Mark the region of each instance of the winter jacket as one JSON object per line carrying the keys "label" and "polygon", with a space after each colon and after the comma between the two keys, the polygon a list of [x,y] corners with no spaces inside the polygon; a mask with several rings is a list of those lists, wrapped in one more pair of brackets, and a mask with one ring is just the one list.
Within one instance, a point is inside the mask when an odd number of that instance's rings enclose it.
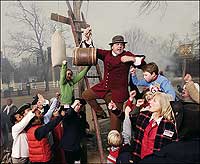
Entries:
{"label": "winter jacket", "polygon": [[51,157],[51,150],[48,140],[48,138],[46,137],[40,140],[40,141],[36,139],[35,134],[36,129],[40,127],[42,125],[35,125],[37,126],[32,126],[27,132],[28,143],[29,147],[29,160],[32,162],[46,162],[50,161]]}

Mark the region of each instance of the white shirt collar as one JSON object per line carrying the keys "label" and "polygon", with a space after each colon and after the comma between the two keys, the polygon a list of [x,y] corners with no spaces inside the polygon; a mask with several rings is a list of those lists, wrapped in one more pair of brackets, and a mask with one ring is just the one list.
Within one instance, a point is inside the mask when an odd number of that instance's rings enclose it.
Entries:
{"label": "white shirt collar", "polygon": [[[163,117],[164,116],[160,117],[156,120],[155,120],[157,124],[158,125],[159,125]],[[149,122],[153,119],[152,115],[149,121]]]}
{"label": "white shirt collar", "polygon": [[111,146],[110,150],[111,148],[111,151],[115,151],[119,149],[119,147],[117,147]]}
{"label": "white shirt collar", "polygon": [[112,51],[112,55],[116,57],[117,56],[119,56],[117,54]]}

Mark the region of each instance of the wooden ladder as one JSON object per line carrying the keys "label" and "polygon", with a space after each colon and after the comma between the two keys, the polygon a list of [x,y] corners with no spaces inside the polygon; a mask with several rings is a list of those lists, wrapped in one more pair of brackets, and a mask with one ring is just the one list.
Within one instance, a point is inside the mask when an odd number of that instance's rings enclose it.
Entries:
{"label": "wooden ladder", "polygon": [[[100,155],[100,161],[102,164],[105,163],[104,160],[104,155],[103,150],[102,141],[100,133],[100,130],[96,114],[95,110],[92,108],[91,108],[93,120],[94,120],[94,124],[96,135],[97,142],[98,146],[98,148]],[[88,78],[98,78],[100,82],[102,79],[102,73],[101,73],[99,64],[98,63],[94,66],[96,67],[97,75],[93,76],[84,76],[85,81],[87,89],[91,88],[90,87],[89,81]],[[101,105],[107,104],[105,102],[103,103],[98,103]]]}

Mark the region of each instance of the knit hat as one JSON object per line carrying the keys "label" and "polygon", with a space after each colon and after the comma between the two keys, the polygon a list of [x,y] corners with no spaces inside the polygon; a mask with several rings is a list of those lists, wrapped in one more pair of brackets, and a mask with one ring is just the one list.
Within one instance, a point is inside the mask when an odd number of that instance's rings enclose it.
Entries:
{"label": "knit hat", "polygon": [[198,92],[199,92],[199,84],[198,83],[194,83],[195,86]]}
{"label": "knit hat", "polygon": [[[198,83],[194,83],[194,85],[198,92],[199,92],[199,84]],[[187,82],[183,87],[183,89],[186,89],[186,86]]]}
{"label": "knit hat", "polygon": [[193,83],[195,82],[191,81],[187,83],[183,86],[183,89],[187,91],[189,95],[192,100],[198,103],[200,103],[199,96],[199,84],[197,83]]}

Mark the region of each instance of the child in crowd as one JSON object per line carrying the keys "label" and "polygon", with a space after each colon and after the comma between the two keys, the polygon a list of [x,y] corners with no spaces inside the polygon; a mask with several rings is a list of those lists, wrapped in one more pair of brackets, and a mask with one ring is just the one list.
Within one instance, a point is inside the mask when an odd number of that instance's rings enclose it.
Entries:
{"label": "child in crowd", "polygon": [[121,145],[122,147],[123,140],[122,135],[116,130],[111,130],[108,135],[107,140],[108,138],[108,143],[110,147],[109,150],[109,154],[107,158],[107,163],[110,163],[115,164],[116,162],[116,160],[118,156]]}
{"label": "child in crowd", "polygon": [[137,86],[145,86],[149,87],[151,92],[159,91],[163,92],[167,94],[170,94],[173,98],[174,101],[176,96],[173,86],[172,86],[170,81],[165,77],[164,76],[159,74],[159,70],[157,64],[153,62],[152,62],[143,66],[142,68],[144,79],[145,80],[138,80],[136,74],[136,70],[133,66],[130,70],[131,75],[132,73],[132,82]]}

